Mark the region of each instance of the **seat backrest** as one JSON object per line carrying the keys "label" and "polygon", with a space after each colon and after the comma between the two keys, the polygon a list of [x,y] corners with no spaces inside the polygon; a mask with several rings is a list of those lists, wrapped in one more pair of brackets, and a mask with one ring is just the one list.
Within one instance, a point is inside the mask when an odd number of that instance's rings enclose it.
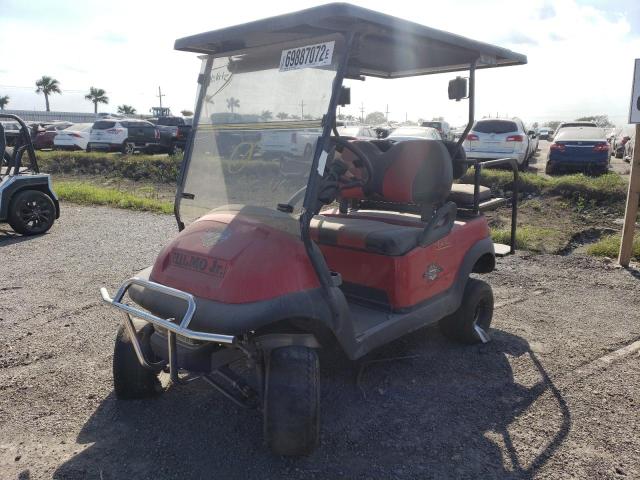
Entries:
{"label": "seat backrest", "polygon": [[[443,142],[435,140],[410,140],[397,143],[385,152],[367,141],[354,141],[354,145],[370,159],[373,169],[373,176],[366,190],[355,188],[341,191],[341,199],[363,199],[402,204],[415,204],[434,207],[443,203],[450,192],[453,180],[451,157]],[[354,155],[345,148],[343,158],[354,161]]]}

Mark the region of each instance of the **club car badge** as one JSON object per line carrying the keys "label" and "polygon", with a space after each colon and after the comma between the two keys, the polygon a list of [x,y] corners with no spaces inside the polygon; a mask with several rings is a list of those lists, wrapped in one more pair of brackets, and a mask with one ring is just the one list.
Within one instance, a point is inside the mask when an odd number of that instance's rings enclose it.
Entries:
{"label": "club car badge", "polygon": [[439,275],[443,270],[444,269],[440,266],[434,263],[433,263],[428,266],[428,267],[426,271],[423,275],[424,278],[429,281],[433,281],[437,279]]}

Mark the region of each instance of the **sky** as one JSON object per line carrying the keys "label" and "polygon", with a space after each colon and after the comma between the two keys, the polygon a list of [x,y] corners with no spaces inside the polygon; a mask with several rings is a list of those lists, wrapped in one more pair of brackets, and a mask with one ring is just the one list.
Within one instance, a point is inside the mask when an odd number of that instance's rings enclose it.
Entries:
{"label": "sky", "polygon": [[[138,0],[80,1],[0,0],[0,95],[10,95],[10,109],[44,110],[44,97],[35,93],[35,81],[44,74],[59,80],[63,94],[50,97],[52,111],[92,111],[94,106],[83,98],[91,86],[105,89],[111,102],[99,106],[99,111],[115,112],[118,104],[133,105],[141,114],[158,104],[158,86],[162,87],[163,103],[175,112],[194,109],[196,82],[200,64],[196,54],[173,51],[173,44],[177,38],[306,8],[327,2],[309,0],[216,2],[210,0],[154,1]],[[574,119],[583,115],[606,114],[619,126],[627,123],[634,58],[640,57],[640,0],[512,0],[385,1],[372,0],[352,3],[474,39],[492,43],[528,56],[528,65],[478,71],[476,91],[476,116],[518,116],[527,123]],[[369,79],[365,82],[352,82],[352,104],[341,112],[358,116],[362,107],[365,114],[388,109],[390,120],[414,120],[442,116],[455,126],[465,123],[466,103],[447,100],[447,83],[455,74],[442,75],[396,80]]]}

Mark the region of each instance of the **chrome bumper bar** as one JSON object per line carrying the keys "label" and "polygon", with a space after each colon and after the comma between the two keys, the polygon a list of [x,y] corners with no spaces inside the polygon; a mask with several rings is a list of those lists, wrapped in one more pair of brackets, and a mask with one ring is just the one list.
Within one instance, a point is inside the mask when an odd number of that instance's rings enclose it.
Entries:
{"label": "chrome bumper bar", "polygon": [[[235,336],[196,331],[188,328],[196,309],[195,299],[191,294],[153,282],[134,277],[124,282],[117,292],[114,298],[111,298],[106,288],[102,287],[100,291],[104,302],[124,311],[128,314],[147,321],[184,337],[196,340],[230,344],[234,342]],[[184,300],[187,304],[187,309],[182,319],[179,323],[175,323],[175,318],[164,319],[156,316],[146,311],[133,307],[121,302],[127,291],[132,285],[137,285],[167,295]]]}
{"label": "chrome bumper bar", "polygon": [[[155,370],[164,368],[165,362],[152,363],[148,361],[144,354],[136,331],[132,321],[132,316],[149,322],[156,326],[166,329],[168,334],[169,370],[171,380],[174,384],[179,382],[178,375],[177,356],[176,335],[196,340],[227,344],[234,344],[235,336],[196,331],[188,328],[196,309],[195,299],[191,294],[153,282],[134,277],[124,282],[119,289],[114,298],[110,297],[106,288],[102,287],[100,291],[104,302],[121,310],[125,313],[125,326],[137,357],[143,367]],[[187,309],[181,321],[177,324],[173,318],[163,319],[148,312],[123,303],[122,300],[127,291],[133,284],[156,291],[160,293],[184,300],[187,304]]]}

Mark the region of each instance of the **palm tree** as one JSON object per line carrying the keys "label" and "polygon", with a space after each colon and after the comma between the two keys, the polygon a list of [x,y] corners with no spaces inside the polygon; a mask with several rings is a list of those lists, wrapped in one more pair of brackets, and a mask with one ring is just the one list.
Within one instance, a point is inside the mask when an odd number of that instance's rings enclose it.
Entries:
{"label": "palm tree", "polygon": [[284,112],[279,112],[276,116],[278,119],[283,120],[287,119],[289,116],[289,114]]}
{"label": "palm tree", "polygon": [[180,113],[185,117],[189,117],[194,115],[194,113],[192,111],[188,110],[182,110]]}
{"label": "palm tree", "polygon": [[10,97],[7,95],[3,95],[5,96],[0,96],[0,110],[4,110],[5,107],[9,102]]}
{"label": "palm tree", "polygon": [[48,76],[43,76],[35,82],[36,86],[37,86],[36,93],[43,93],[45,98],[46,108],[47,113],[50,111],[49,100],[49,95],[53,93],[61,94],[58,80]]}
{"label": "palm tree", "polygon": [[117,107],[117,113],[125,115],[135,115],[137,110],[133,107],[129,105],[124,104],[122,105]]}
{"label": "palm tree", "polygon": [[93,87],[90,87],[90,91],[86,96],[85,94],[85,99],[91,101],[94,105],[94,113],[98,114],[97,113],[97,109],[98,103],[108,104],[109,100],[107,96],[105,90]]}
{"label": "palm tree", "polygon": [[239,100],[233,97],[231,97],[226,100],[227,104],[227,106],[231,112],[232,113],[234,113],[234,108],[241,106]]}
{"label": "palm tree", "polygon": [[268,110],[263,110],[260,116],[260,117],[262,121],[266,122],[272,119],[273,117],[273,116],[272,112]]}

